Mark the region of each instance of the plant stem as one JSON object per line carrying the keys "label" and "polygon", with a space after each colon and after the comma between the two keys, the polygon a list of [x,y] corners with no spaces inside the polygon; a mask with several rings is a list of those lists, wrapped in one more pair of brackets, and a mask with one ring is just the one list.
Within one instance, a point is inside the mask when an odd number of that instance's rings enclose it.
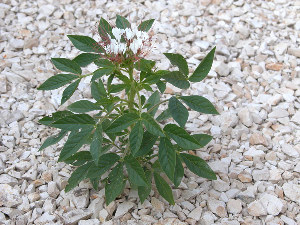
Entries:
{"label": "plant stem", "polygon": [[158,106],[163,103],[168,101],[170,99],[165,99],[167,100],[164,100],[156,104],[149,109],[148,112],[149,113],[152,111]]}

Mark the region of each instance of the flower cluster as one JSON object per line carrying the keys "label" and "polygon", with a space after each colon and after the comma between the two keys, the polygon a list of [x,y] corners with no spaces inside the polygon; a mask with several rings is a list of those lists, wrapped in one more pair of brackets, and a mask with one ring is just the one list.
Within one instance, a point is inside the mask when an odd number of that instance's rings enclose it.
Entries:
{"label": "flower cluster", "polygon": [[133,28],[129,28],[121,29],[116,27],[112,28],[111,35],[108,35],[108,39],[100,43],[100,45],[105,51],[105,57],[112,61],[121,62],[127,58],[131,58],[135,61],[140,59],[144,57],[147,53],[147,49],[153,44],[151,42],[153,37],[146,32],[138,30],[134,25]]}

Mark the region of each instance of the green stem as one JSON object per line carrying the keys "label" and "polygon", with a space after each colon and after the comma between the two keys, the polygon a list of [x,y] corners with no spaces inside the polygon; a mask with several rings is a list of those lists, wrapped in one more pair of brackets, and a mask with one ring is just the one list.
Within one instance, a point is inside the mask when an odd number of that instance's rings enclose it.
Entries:
{"label": "green stem", "polygon": [[165,102],[169,101],[169,99],[165,100],[164,100],[156,104],[149,109],[148,112],[149,113],[155,109],[156,107]]}
{"label": "green stem", "polygon": [[95,74],[93,72],[88,74],[82,75],[78,76],[81,78],[82,78]]}

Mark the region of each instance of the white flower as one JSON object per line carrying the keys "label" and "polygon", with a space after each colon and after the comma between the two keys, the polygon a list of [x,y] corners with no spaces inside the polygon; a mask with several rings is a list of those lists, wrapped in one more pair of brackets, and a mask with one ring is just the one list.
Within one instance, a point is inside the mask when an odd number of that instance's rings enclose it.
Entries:
{"label": "white flower", "polygon": [[142,47],[142,43],[143,44],[141,39],[134,39],[132,43],[129,45],[131,46],[129,46],[133,53],[136,54],[138,50]]}
{"label": "white flower", "polygon": [[119,51],[117,52],[124,54],[126,52],[127,46],[125,43],[119,43]]}
{"label": "white flower", "polygon": [[135,34],[130,28],[126,28],[125,30],[126,38],[127,40],[131,40],[134,36]]}
{"label": "white flower", "polygon": [[115,27],[115,28],[112,29],[112,33],[118,42],[120,42],[121,38],[121,37],[125,32],[125,30],[124,29],[120,29]]}

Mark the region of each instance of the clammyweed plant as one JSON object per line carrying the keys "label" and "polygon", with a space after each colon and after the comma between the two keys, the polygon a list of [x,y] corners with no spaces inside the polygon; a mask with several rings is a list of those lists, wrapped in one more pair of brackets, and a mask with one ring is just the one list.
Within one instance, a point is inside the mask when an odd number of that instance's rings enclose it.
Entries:
{"label": "clammyweed plant", "polygon": [[[138,193],[141,203],[147,198],[152,188],[153,177],[158,193],[171,204],[175,204],[170,186],[164,177],[178,187],[184,175],[183,162],[188,169],[197,175],[209,179],[216,179],[216,175],[204,160],[194,155],[189,154],[189,150],[196,150],[204,146],[213,138],[206,134],[190,134],[184,129],[189,113],[187,107],[200,113],[213,114],[218,114],[211,102],[205,98],[197,95],[187,96],[176,95],[161,101],[160,97],[166,89],[167,82],[181,89],[186,89],[190,87],[190,82],[200,82],[206,77],[211,68],[214,56],[215,48],[213,48],[201,62],[194,72],[190,76],[187,62],[181,54],[164,53],[172,65],[179,69],[174,71],[158,70],[155,66],[155,62],[144,58],[151,46],[152,35],[148,33],[153,23],[153,19],[142,22],[138,27],[131,25],[128,20],[121,16],[117,15],[116,26],[112,27],[105,19],[101,18],[97,28],[101,40],[97,42],[88,36],[68,35],[70,40],[76,48],[84,52],[72,60],[64,58],[51,58],[52,62],[56,68],[67,73],[54,75],[45,81],[38,89],[43,90],[53,90],[69,84],[63,92],[61,101],[63,105],[72,95],[83,78],[91,76],[91,94],[95,101],[83,100],[77,101],[68,106],[68,110],[56,112],[39,120],[41,124],[61,129],[58,134],[47,138],[39,150],[41,150],[60,141],[64,136],[69,135],[67,140],[60,153],[58,161],[67,163],[77,167],[69,179],[65,191],[68,192],[85,179],[89,179],[97,191],[100,181],[105,185],[106,205],[115,200],[123,191],[127,180],[132,188],[138,189]],[[81,67],[85,67],[92,63],[100,68],[90,74],[82,74]],[[156,117],[157,108],[164,102],[168,102],[168,108]],[[159,123],[172,117],[176,123],[170,123],[161,128]],[[143,93],[147,91],[152,95],[147,99]],[[118,96],[122,91],[126,93],[124,98]],[[83,150],[79,151],[83,146],[89,146]],[[154,92],[155,86],[159,90]],[[167,175],[162,177],[162,172]]]}

